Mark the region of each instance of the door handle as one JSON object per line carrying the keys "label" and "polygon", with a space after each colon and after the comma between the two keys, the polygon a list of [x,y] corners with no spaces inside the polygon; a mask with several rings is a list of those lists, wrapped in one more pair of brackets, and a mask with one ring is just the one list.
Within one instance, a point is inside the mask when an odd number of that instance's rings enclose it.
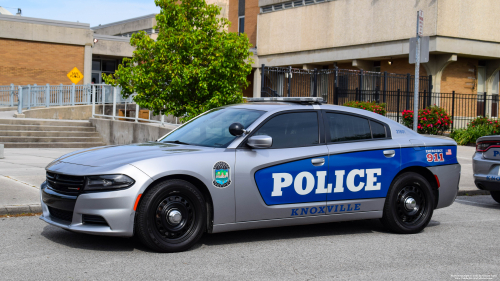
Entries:
{"label": "door handle", "polygon": [[394,157],[395,155],[395,150],[384,150],[383,153],[385,157],[390,158]]}
{"label": "door handle", "polygon": [[316,159],[312,159],[311,162],[314,166],[320,166],[324,165],[325,161],[325,159],[323,158],[314,158]]}

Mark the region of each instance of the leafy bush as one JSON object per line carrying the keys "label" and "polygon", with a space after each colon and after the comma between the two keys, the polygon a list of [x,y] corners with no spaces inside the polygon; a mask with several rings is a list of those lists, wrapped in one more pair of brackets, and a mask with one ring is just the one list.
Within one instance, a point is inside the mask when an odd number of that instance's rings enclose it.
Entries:
{"label": "leafy bush", "polygon": [[500,126],[500,125],[497,120],[493,120],[487,117],[484,117],[478,116],[469,123],[466,125],[469,127],[474,127],[483,125],[490,126],[497,128]]}
{"label": "leafy bush", "polygon": [[[419,110],[418,125],[418,133],[425,134],[434,134],[432,135],[442,134],[446,131],[450,129],[452,121],[449,117],[446,111],[442,108],[434,105],[427,108]],[[411,129],[413,128],[413,110],[405,110],[402,112],[403,122],[404,125]]]}
{"label": "leafy bush", "polygon": [[496,134],[498,131],[491,126],[485,125],[481,125],[477,126],[471,126],[465,129],[458,129],[453,131],[449,136],[454,139],[459,145],[465,145],[475,143],[478,138],[483,136],[492,135]]}
{"label": "leafy bush", "polygon": [[357,108],[364,109],[384,116],[386,115],[386,104],[384,103],[380,103],[378,104],[375,102],[350,101],[350,102],[345,103],[344,106],[352,107]]}
{"label": "leafy bush", "polygon": [[499,134],[500,132],[500,125],[497,120],[493,120],[487,117],[483,117],[479,116],[468,123],[466,129],[458,129],[453,131],[450,135],[459,145],[464,145],[471,144],[475,143],[478,138],[483,136]]}

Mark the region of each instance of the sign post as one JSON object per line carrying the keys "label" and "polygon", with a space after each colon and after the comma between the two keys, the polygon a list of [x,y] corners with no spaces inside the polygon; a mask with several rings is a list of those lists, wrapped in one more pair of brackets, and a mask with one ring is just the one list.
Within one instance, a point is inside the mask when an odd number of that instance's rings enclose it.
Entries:
{"label": "sign post", "polygon": [[416,34],[417,40],[415,56],[415,74],[414,97],[414,102],[413,125],[413,129],[416,133],[418,130],[418,114],[419,104],[418,100],[419,90],[419,79],[420,57],[420,43],[423,30],[423,11],[419,10],[417,13],[417,27]]}

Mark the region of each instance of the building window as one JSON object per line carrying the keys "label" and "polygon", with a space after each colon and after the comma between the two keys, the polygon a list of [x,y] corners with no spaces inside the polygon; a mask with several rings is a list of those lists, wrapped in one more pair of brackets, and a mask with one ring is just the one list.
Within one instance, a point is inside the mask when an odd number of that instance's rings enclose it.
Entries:
{"label": "building window", "polygon": [[238,5],[238,32],[239,34],[244,33],[245,12],[245,0],[239,0]]}

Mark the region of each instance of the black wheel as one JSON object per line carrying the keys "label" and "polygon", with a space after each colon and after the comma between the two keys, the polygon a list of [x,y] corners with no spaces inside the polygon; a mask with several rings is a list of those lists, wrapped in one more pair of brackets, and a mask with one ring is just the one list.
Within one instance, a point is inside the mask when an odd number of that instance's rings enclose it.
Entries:
{"label": "black wheel", "polygon": [[427,180],[419,174],[412,172],[408,172],[397,177],[393,182],[388,192],[385,203],[383,212],[383,216],[381,220],[385,227],[394,232],[405,234],[417,233],[424,229],[428,224],[432,216],[435,203],[432,188]]}
{"label": "black wheel", "polygon": [[144,194],[137,209],[136,218],[136,233],[142,243],[154,250],[160,252],[177,252],[186,250],[192,247],[199,239],[203,235],[206,225],[206,218],[207,214],[204,197],[200,191],[192,184],[183,180],[176,179],[163,181],[152,187]]}
{"label": "black wheel", "polygon": [[500,191],[490,191],[491,197],[498,203],[500,203]]}

